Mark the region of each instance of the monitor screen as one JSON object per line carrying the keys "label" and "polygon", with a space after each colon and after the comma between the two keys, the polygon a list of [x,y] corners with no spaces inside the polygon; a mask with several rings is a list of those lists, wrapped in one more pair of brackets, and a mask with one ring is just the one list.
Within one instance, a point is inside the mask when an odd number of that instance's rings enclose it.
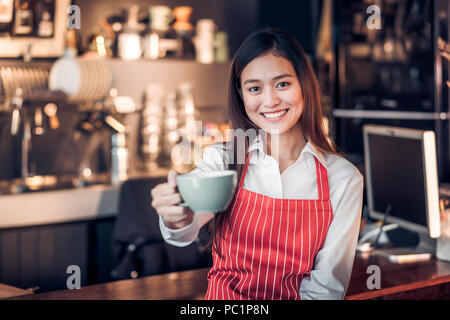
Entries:
{"label": "monitor screen", "polygon": [[364,144],[366,171],[366,182],[369,211],[371,217],[384,220],[386,211],[388,215],[386,220],[408,230],[430,235],[430,237],[435,238],[440,236],[440,219],[435,136],[433,132],[413,129],[373,125],[365,125],[364,130]]}
{"label": "monitor screen", "polygon": [[370,151],[370,158],[372,185],[373,209],[378,212],[385,212],[390,204],[391,208],[390,215],[396,217],[427,227],[425,184],[423,169],[422,144],[421,140],[399,137],[385,136],[373,134],[369,134],[368,139]]}

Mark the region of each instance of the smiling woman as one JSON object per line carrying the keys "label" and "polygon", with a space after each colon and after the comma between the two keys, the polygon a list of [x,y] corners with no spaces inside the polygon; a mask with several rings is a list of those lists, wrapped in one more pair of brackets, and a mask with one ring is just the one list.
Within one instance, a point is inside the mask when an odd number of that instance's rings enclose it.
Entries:
{"label": "smiling woman", "polygon": [[[206,299],[343,299],[349,282],[359,230],[362,203],[363,177],[352,164],[337,154],[334,148],[326,138],[317,79],[303,49],[293,37],[284,31],[268,28],[251,34],[239,49],[232,63],[229,81],[229,113],[235,133],[254,131],[260,134],[246,136],[244,141],[232,139],[224,145],[213,145],[206,149],[200,162],[192,174],[211,171],[236,170],[239,182],[230,205],[225,211],[212,214],[195,214],[186,208],[177,208],[180,198],[174,182],[174,172],[169,173],[168,182],[152,192],[160,218],[160,227],[165,240],[173,245],[184,246],[194,241],[201,227],[211,221],[213,266],[209,272]],[[245,164],[239,161],[242,157],[242,149],[245,153]]]}
{"label": "smiling woman", "polygon": [[[264,29],[254,33],[242,44],[233,61],[229,83],[229,115],[234,128],[262,130],[280,134],[289,133],[285,136],[295,137],[296,142],[308,140],[312,143],[321,151],[337,154],[335,149],[326,137],[323,125],[323,115],[320,100],[319,86],[312,67],[302,47],[291,35],[280,30],[272,29]],[[245,164],[237,164],[236,169],[240,178]],[[286,112],[283,116],[282,112]]]}
{"label": "smiling woman", "polygon": [[291,63],[286,59],[270,52],[253,60],[244,70],[241,77],[242,87],[242,96],[244,103],[246,112],[251,121],[260,128],[270,133],[276,131],[280,134],[288,133],[297,137],[302,136],[301,129],[298,121],[302,114],[304,109],[301,87],[295,71]]}

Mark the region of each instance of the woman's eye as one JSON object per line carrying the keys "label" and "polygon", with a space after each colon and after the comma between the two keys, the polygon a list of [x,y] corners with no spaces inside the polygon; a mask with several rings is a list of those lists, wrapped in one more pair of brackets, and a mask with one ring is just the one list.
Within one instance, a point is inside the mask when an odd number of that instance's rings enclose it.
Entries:
{"label": "woman's eye", "polygon": [[255,86],[256,87],[253,87],[249,88],[249,91],[253,93],[256,93],[260,91],[260,88]]}
{"label": "woman's eye", "polygon": [[277,84],[277,88],[283,88],[289,86],[289,82],[281,82]]}

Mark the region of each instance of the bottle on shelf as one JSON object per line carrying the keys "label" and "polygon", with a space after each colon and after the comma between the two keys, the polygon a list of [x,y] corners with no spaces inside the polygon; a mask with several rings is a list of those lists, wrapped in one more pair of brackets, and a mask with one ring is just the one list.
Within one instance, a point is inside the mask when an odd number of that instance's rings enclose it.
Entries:
{"label": "bottle on shelf", "polygon": [[176,98],[176,91],[170,91],[167,95],[165,99],[164,125],[162,146],[161,165],[164,167],[170,167],[171,165],[172,150],[175,147],[179,140],[179,135],[178,128],[179,124],[178,117],[178,108]]}
{"label": "bottle on shelf", "polygon": [[196,111],[194,101],[192,84],[188,82],[184,82],[179,85],[178,89],[179,97],[178,102],[179,106],[178,119],[178,123],[179,141],[172,149],[172,168],[181,173],[186,173],[191,171],[201,159],[202,153],[202,137],[201,139],[202,131],[201,123],[196,120]]}
{"label": "bottle on shelf", "polygon": [[33,15],[32,0],[15,0],[15,5],[14,7],[15,11],[14,16],[14,20],[13,35],[24,36],[32,36],[34,29],[34,20]]}
{"label": "bottle on shelf", "polygon": [[147,86],[145,94],[145,106],[142,112],[142,126],[141,130],[142,144],[141,149],[142,151],[145,169],[149,172],[158,168],[161,154],[161,149],[162,137],[164,126],[164,99],[165,89],[160,83],[152,83]]}
{"label": "bottle on shelf", "polygon": [[128,19],[126,24],[118,38],[118,49],[119,57],[125,60],[135,60],[141,58],[142,52],[141,37],[139,27],[139,20],[138,16],[139,12],[139,7],[136,5],[131,5],[128,15]]}
{"label": "bottle on shelf", "polygon": [[166,32],[170,29],[169,25],[173,19],[172,9],[168,6],[158,5],[153,5],[155,6],[150,6],[148,10],[150,23],[149,24],[150,30],[158,33],[162,37],[164,37]]}
{"label": "bottle on shelf", "polygon": [[111,138],[111,183],[114,185],[118,185],[122,182],[126,180],[128,175],[128,150],[126,146],[126,133],[114,133]]}
{"label": "bottle on shelf", "polygon": [[197,21],[196,30],[195,42],[196,54],[196,59],[199,63],[203,63],[207,64],[209,63],[213,63],[215,58],[214,56],[215,54],[214,50],[215,46],[215,29],[216,27],[214,21],[211,19],[201,19]]}
{"label": "bottle on shelf", "polygon": [[180,126],[184,129],[184,133],[188,140],[193,141],[195,137],[196,132],[195,121],[196,110],[195,109],[192,84],[189,82],[183,82],[178,86],[179,98],[179,106],[180,112],[178,113]]}
{"label": "bottle on shelf", "polygon": [[11,34],[12,24],[13,20],[13,16],[14,0],[0,0],[0,36],[4,36],[5,35],[7,36]]}
{"label": "bottle on shelf", "polygon": [[229,54],[228,39],[228,35],[226,32],[220,31],[215,34],[215,61],[218,62],[225,62],[229,61]]}
{"label": "bottle on shelf", "polygon": [[195,55],[195,49],[193,44],[194,28],[190,20],[193,11],[192,7],[188,6],[179,6],[174,9],[174,15],[176,20],[173,26],[174,31],[179,44],[178,50],[177,50],[175,55],[177,58],[188,59],[193,59]]}
{"label": "bottle on shelf", "polygon": [[35,29],[38,37],[43,37],[45,38],[52,37],[54,33],[54,14],[55,4],[54,0],[40,0],[35,3]]}
{"label": "bottle on shelf", "polygon": [[150,6],[148,10],[149,24],[148,29],[145,36],[144,45],[144,58],[157,59],[166,55],[164,50],[165,46],[165,41],[166,35],[170,28],[169,25],[173,18],[172,11],[171,7],[160,5],[156,5],[154,6]]}

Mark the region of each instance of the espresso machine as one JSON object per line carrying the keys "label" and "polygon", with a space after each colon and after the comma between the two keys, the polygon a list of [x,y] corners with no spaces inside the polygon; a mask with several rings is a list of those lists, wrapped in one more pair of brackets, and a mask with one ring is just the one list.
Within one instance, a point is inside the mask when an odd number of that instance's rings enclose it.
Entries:
{"label": "espresso machine", "polygon": [[[122,97],[117,97],[117,90],[113,89],[113,76],[105,71],[105,77],[96,82],[96,86],[85,83],[84,78],[80,77],[80,88],[75,95],[64,87],[64,68],[60,68],[61,77],[52,73],[59,60],[54,63],[23,63],[11,62],[11,65],[0,66],[1,83],[0,98],[1,102],[0,117],[2,125],[0,135],[0,149],[7,145],[11,148],[3,158],[0,171],[0,193],[16,193],[66,188],[81,187],[91,184],[118,184],[127,178],[128,168],[128,156],[126,139],[127,129],[123,121],[124,116],[118,105]],[[73,63],[78,63],[77,59],[67,59]],[[69,79],[66,84],[74,83]]]}

